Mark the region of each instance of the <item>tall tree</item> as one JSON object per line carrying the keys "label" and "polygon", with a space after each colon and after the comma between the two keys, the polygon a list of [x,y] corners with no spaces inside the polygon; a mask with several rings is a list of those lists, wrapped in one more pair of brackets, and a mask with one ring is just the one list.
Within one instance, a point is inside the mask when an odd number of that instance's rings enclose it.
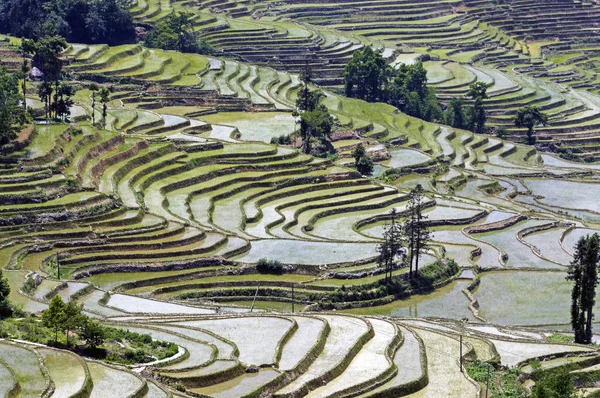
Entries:
{"label": "tall tree", "polygon": [[107,108],[107,104],[109,101],[110,93],[108,89],[106,88],[102,88],[99,93],[100,97],[100,101],[102,104],[102,118],[103,128],[106,128]]}
{"label": "tall tree", "polygon": [[64,323],[66,319],[65,310],[66,306],[64,302],[60,296],[56,295],[50,300],[48,309],[42,312],[42,322],[44,326],[55,329],[55,341],[58,342],[58,331],[62,328]]}
{"label": "tall tree", "polygon": [[592,331],[593,309],[595,302],[596,287],[598,284],[598,265],[600,261],[600,236],[597,234],[580,238],[576,245],[573,260],[570,265],[568,272],[567,280],[573,281],[571,311],[571,322],[575,337],[575,343],[590,344],[592,340]]}
{"label": "tall tree", "polygon": [[464,107],[464,102],[461,98],[456,98],[451,100],[445,113],[445,120],[446,124],[458,129],[465,129],[468,127],[468,123],[467,118],[465,114]]}
{"label": "tall tree", "polygon": [[0,272],[0,318],[12,315],[12,307],[9,301],[10,287],[7,279],[3,277],[1,269]]}
{"label": "tall tree", "polygon": [[373,163],[369,156],[368,156],[366,151],[362,143],[359,143],[352,152],[352,156],[354,157],[355,161],[355,166],[358,172],[364,175],[371,175],[373,171]]}
{"label": "tall tree", "polygon": [[93,84],[90,84],[89,88],[91,92],[92,106],[92,125],[95,125],[95,117],[96,109],[95,111],[96,102],[96,98],[97,94],[100,89],[98,85],[95,83],[91,83]]}
{"label": "tall tree", "polygon": [[419,183],[410,193],[408,206],[409,214],[409,218],[405,226],[406,231],[409,241],[409,278],[413,277],[413,269],[412,267],[414,259],[414,273],[418,274],[420,256],[428,247],[431,236],[429,230],[424,222],[428,218],[422,214],[423,207],[425,200],[424,190]]}
{"label": "tall tree", "polygon": [[86,317],[82,315],[83,304],[78,304],[74,301],[69,301],[64,307],[64,317],[62,326],[65,330],[66,340],[67,347],[69,344],[69,336],[70,332],[81,326],[85,321]]}
{"label": "tall tree", "polygon": [[[56,36],[46,36],[37,41],[33,46],[35,53],[32,65],[37,67],[43,72],[43,82],[38,89],[38,93],[40,97],[45,103],[46,118],[48,118],[52,109],[55,109],[55,116],[57,116],[56,112],[59,95],[58,89],[59,83],[62,77],[62,73],[63,63],[59,55],[67,47],[67,43],[63,37],[55,35]],[[51,103],[52,97],[52,93],[54,93],[54,104]]]}
{"label": "tall tree", "polygon": [[546,125],[548,121],[548,115],[542,112],[540,108],[536,106],[526,106],[518,110],[514,123],[516,127],[522,127],[527,128],[527,143],[531,145],[535,144],[536,140],[535,133],[535,127],[541,125]]}
{"label": "tall tree", "polygon": [[483,100],[488,98],[487,94],[488,84],[481,82],[477,82],[472,84],[471,83],[469,90],[466,95],[474,101],[473,105],[470,109],[469,114],[469,129],[476,133],[485,133],[485,124],[487,120],[486,112],[483,104]]}
{"label": "tall tree", "polygon": [[383,242],[378,247],[378,265],[385,269],[385,283],[390,283],[394,269],[397,268],[396,261],[402,256],[403,252],[402,250],[405,246],[405,239],[402,226],[398,219],[398,215],[396,209],[392,209],[390,213],[390,223],[385,225],[384,224]]}
{"label": "tall tree", "polygon": [[21,103],[22,98],[19,91],[19,80],[16,74],[9,71],[4,67],[0,65],[0,145],[6,144],[15,137],[16,132],[26,119],[26,114],[23,110]]}
{"label": "tall tree", "polygon": [[344,75],[346,96],[354,97],[369,101],[371,102],[381,100],[384,96],[383,92],[387,82],[388,76],[388,66],[380,51],[376,51],[370,46],[366,46],[361,50],[355,51],[351,59],[345,67]]}
{"label": "tall tree", "polygon": [[313,90],[309,87],[310,83],[310,72],[307,71],[301,75],[302,86],[299,91],[296,101],[296,108],[293,115],[300,118],[300,135],[302,142],[302,151],[307,154],[311,153],[313,143],[313,139],[319,141],[327,147],[326,143],[334,128],[334,122],[327,108],[320,103],[325,94],[318,90]]}
{"label": "tall tree", "polygon": [[23,56],[23,62],[21,70],[23,80],[22,84],[23,98],[23,105],[25,112],[27,107],[26,101],[27,89],[27,77],[30,70],[31,69],[26,55],[33,55],[36,50],[35,42],[30,39],[22,39],[21,49]]}

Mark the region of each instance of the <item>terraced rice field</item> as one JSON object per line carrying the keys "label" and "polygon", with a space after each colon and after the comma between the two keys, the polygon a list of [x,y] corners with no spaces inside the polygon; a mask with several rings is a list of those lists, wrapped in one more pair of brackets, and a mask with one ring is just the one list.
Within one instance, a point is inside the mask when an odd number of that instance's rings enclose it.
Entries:
{"label": "terraced rice field", "polygon": [[[85,312],[114,326],[151,334],[155,339],[173,342],[185,350],[174,359],[149,365],[143,373],[83,359],[74,354],[9,340],[0,342],[0,396],[62,396],[102,396],[171,397],[177,387],[189,396],[364,397],[479,397],[481,386],[466,377],[457,364],[459,335],[466,339],[463,355],[485,361],[496,358],[505,366],[520,366],[531,358],[596,353],[580,346],[552,342],[542,330],[568,330],[570,284],[564,280],[577,238],[599,230],[600,220],[596,191],[599,186],[600,79],[595,31],[599,4],[558,0],[554,2],[470,0],[433,2],[387,1],[181,1],[133,0],[132,13],[138,23],[155,24],[174,10],[192,12],[195,30],[218,50],[210,57],[145,48],[140,43],[117,46],[73,44],[64,54],[69,74],[83,82],[99,79],[113,88],[105,130],[91,125],[91,91],[81,88],[71,115],[83,132],[75,135],[66,123],[36,124],[36,135],[25,149],[6,156],[0,166],[0,264],[11,287],[10,300],[27,312],[40,313],[54,294],[83,303]],[[393,65],[424,60],[429,80],[442,104],[465,96],[471,82],[489,83],[486,105],[490,127],[507,127],[508,136],[480,135],[412,118],[385,104],[372,104],[342,96],[343,69],[354,51],[372,44]],[[408,194],[419,183],[426,189],[425,213],[434,238],[422,258],[422,268],[454,258],[460,271],[440,286],[426,287],[410,297],[370,296],[384,278],[375,261],[387,214],[394,208],[402,215],[407,210]],[[337,130],[353,133],[331,143],[339,151],[336,158],[315,158],[301,153],[297,145],[270,145],[271,139],[293,134],[298,127],[293,112],[300,81],[298,75],[308,65],[326,96],[323,101],[335,118]],[[538,128],[538,147],[520,145],[526,131],[512,126],[517,109],[534,103],[550,115],[549,125]],[[364,178],[354,170],[351,150],[360,143],[377,156],[374,177]],[[259,274],[255,268],[260,259],[277,260],[285,265],[284,275]],[[540,151],[558,146],[571,160]],[[32,94],[26,104],[40,108],[41,102]],[[407,269],[396,269],[392,275],[404,279]],[[27,279],[40,282],[25,290]],[[344,311],[315,313],[322,308]]]}

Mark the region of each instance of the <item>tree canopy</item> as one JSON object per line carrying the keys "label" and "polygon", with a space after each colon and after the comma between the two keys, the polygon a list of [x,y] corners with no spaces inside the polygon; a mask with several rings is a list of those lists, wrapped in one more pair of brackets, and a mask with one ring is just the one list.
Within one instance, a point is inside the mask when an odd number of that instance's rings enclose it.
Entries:
{"label": "tree canopy", "polygon": [[0,318],[12,315],[12,307],[9,301],[10,287],[7,279],[3,277],[1,269],[0,272]]}
{"label": "tree canopy", "polygon": [[355,161],[355,166],[358,172],[364,175],[372,175],[374,166],[373,162],[368,155],[362,143],[359,143],[352,152],[352,156],[354,157]]}
{"label": "tree canopy", "polygon": [[146,36],[145,44],[150,47],[189,53],[210,54],[213,50],[209,43],[199,37],[192,29],[193,26],[192,13],[174,11],[156,25]]}
{"label": "tree canopy", "polygon": [[132,17],[129,11],[129,1],[125,0],[0,0],[0,33],[10,34],[14,36],[36,39],[49,35],[59,35],[71,42],[119,44],[135,41],[135,31]]}
{"label": "tree canopy", "polygon": [[571,322],[575,337],[575,343],[590,344],[592,340],[592,333],[593,309],[595,302],[596,287],[598,283],[598,266],[600,262],[600,236],[597,234],[580,238],[575,247],[575,252],[571,263],[568,272],[567,280],[573,281],[571,309]]}
{"label": "tree canopy", "polygon": [[320,103],[324,95],[321,91],[310,89],[310,73],[303,73],[301,77],[302,79],[302,87],[300,88],[296,102],[296,109],[293,115],[300,118],[300,136],[302,140],[302,151],[307,154],[312,153],[317,156],[323,156],[336,151],[328,140],[335,127],[335,123],[326,106]]}
{"label": "tree canopy", "polygon": [[355,51],[351,59],[346,66],[344,73],[345,92],[348,97],[353,97],[372,102],[386,102],[398,108],[409,115],[429,121],[442,120],[442,113],[435,95],[435,90],[427,86],[427,71],[421,62],[410,65],[402,64],[396,69],[389,66],[379,51],[367,46],[361,50]]}
{"label": "tree canopy", "polygon": [[548,121],[548,115],[542,112],[540,108],[536,106],[526,106],[518,110],[515,120],[515,127],[523,127],[527,128],[527,143],[531,145],[535,144],[536,140],[535,135],[535,127],[539,125],[545,125]]}
{"label": "tree canopy", "polygon": [[18,130],[26,120],[26,113],[21,105],[23,99],[19,89],[20,81],[16,73],[10,72],[4,67],[0,66],[0,145],[6,144],[15,137]]}

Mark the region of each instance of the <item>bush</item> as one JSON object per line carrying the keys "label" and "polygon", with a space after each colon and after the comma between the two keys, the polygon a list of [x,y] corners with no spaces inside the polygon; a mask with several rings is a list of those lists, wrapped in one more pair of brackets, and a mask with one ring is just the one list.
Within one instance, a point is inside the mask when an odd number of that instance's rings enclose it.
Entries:
{"label": "bush", "polygon": [[277,260],[269,260],[264,258],[260,258],[256,266],[257,271],[262,274],[274,274],[281,275],[284,271],[282,263]]}
{"label": "bush", "polygon": [[291,136],[289,135],[283,134],[278,137],[272,137],[270,143],[272,144],[287,145],[291,145],[292,141]]}

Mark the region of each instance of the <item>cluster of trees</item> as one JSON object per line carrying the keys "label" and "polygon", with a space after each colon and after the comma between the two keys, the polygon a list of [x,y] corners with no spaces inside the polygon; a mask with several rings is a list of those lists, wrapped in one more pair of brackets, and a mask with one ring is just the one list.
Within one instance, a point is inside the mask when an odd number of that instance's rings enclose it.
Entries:
{"label": "cluster of trees", "polygon": [[465,95],[474,102],[467,107],[463,98],[456,98],[450,101],[444,114],[444,120],[446,124],[456,128],[468,130],[478,133],[486,133],[486,125],[487,117],[483,102],[484,99],[488,98],[487,93],[487,89],[491,86],[482,82],[477,82],[470,85],[468,92]]}
{"label": "cluster of trees", "polygon": [[[53,36],[44,36],[38,40],[24,39],[21,48],[24,54],[29,54],[33,55],[31,66],[37,68],[43,73],[41,82],[38,86],[38,95],[45,106],[45,114],[46,118],[57,118],[66,119],[70,114],[70,109],[73,105],[72,97],[75,93],[75,87],[64,82],[63,69],[63,62],[59,55],[68,46],[64,38],[58,35]],[[23,93],[25,96],[27,74],[29,67],[24,57],[22,70],[23,72]]]}
{"label": "cluster of trees", "polygon": [[355,52],[345,68],[344,75],[344,80],[346,96],[362,99],[371,102],[383,102],[391,104],[407,114],[428,121],[440,121],[443,115],[433,88],[427,86],[427,72],[421,62],[411,65],[402,64],[396,70],[388,65],[381,53],[368,46]]}
{"label": "cluster of trees", "polygon": [[427,226],[424,222],[427,217],[422,212],[425,199],[424,191],[420,183],[409,193],[408,215],[406,219],[401,221],[395,209],[390,212],[390,223],[384,226],[383,241],[378,247],[378,265],[385,269],[385,283],[391,282],[394,269],[409,266],[409,279],[413,278],[413,264],[415,276],[419,271],[419,262],[421,254],[428,248],[428,244],[431,239],[431,235]]}
{"label": "cluster of trees", "polygon": [[156,24],[152,30],[145,36],[145,46],[188,53],[209,54],[213,52],[212,46],[205,40],[200,38],[198,34],[193,31],[193,13],[181,12],[177,12],[173,11],[171,14]]}
{"label": "cluster of trees", "polygon": [[10,71],[4,67],[0,65],[0,145],[3,145],[15,138],[17,132],[28,119],[28,114],[23,107],[24,99],[20,92],[20,80],[18,73]]}
{"label": "cluster of trees", "polygon": [[129,11],[129,0],[0,0],[0,32],[18,37],[37,39],[49,35],[59,35],[71,42],[119,44],[135,41],[135,29],[132,17]]}
{"label": "cluster of trees", "polygon": [[48,309],[42,312],[42,322],[44,326],[55,330],[55,342],[58,342],[58,331],[63,331],[66,337],[66,345],[69,346],[69,336],[71,332],[76,331],[79,337],[84,340],[89,348],[96,348],[104,343],[105,335],[103,327],[99,324],[95,322],[89,317],[82,313],[83,304],[78,304],[74,301],[64,302],[60,296],[54,296],[50,301]]}
{"label": "cluster of trees", "polygon": [[299,91],[296,102],[296,108],[293,115],[300,118],[300,126],[299,131],[302,142],[302,152],[306,154],[311,154],[321,157],[336,153],[329,139],[335,127],[335,123],[326,106],[320,103],[324,96],[323,92],[319,90],[313,90],[309,87],[311,80],[310,72],[306,71],[300,75],[302,87]]}

